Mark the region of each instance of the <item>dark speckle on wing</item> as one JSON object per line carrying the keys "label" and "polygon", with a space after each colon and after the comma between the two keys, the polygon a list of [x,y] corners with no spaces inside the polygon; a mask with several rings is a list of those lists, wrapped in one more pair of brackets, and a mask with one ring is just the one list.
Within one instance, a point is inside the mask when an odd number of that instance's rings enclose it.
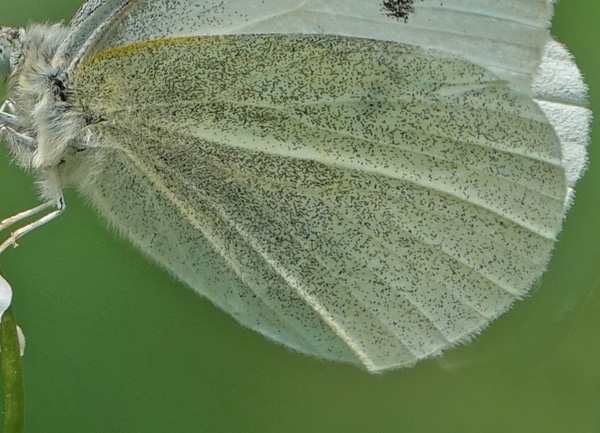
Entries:
{"label": "dark speckle on wing", "polygon": [[414,11],[414,0],[383,0],[383,10],[385,14],[391,17],[407,22],[410,16]]}

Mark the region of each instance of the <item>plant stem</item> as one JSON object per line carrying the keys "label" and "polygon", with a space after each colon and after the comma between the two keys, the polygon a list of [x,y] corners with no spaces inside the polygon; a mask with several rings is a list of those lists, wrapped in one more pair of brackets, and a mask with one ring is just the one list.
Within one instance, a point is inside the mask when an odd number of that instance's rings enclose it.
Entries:
{"label": "plant stem", "polygon": [[23,433],[24,429],[24,397],[22,368],[19,343],[17,334],[15,316],[11,305],[4,313],[0,325],[1,363],[3,385],[4,407],[4,412],[3,433]]}

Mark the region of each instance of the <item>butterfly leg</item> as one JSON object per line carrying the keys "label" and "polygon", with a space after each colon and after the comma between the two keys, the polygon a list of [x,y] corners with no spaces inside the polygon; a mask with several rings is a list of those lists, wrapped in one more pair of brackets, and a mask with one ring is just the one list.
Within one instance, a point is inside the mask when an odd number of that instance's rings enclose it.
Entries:
{"label": "butterfly leg", "polygon": [[15,230],[0,246],[0,254],[6,250],[10,246],[18,247],[17,242],[21,237],[35,229],[51,221],[60,215],[64,211],[66,207],[63,196],[61,195],[57,203],[54,201],[49,201],[31,209],[19,213],[0,222],[0,231],[28,217],[35,215],[48,208],[56,204],[56,210],[55,210],[32,222]]}
{"label": "butterfly leg", "polygon": [[9,100],[5,100],[0,107],[0,112],[7,113],[14,111],[14,106],[13,102]]}
{"label": "butterfly leg", "polygon": [[[13,216],[0,221],[0,232],[18,222],[35,215],[53,206],[56,206],[56,210],[50,212],[38,219],[15,230],[0,246],[0,254],[10,246],[18,246],[17,241],[26,234],[52,220],[62,213],[66,206],[61,193],[57,200],[51,200],[33,208],[19,213]],[[30,152],[35,149],[36,145],[35,139],[17,131],[23,126],[21,120],[16,116],[10,113],[14,108],[12,102],[7,100],[0,107],[0,137],[4,135],[8,138],[14,149],[20,149],[25,152]]]}
{"label": "butterfly leg", "polygon": [[[12,142],[19,146],[23,146],[30,149],[35,149],[35,139],[29,136],[20,133],[13,129],[12,127],[0,124],[0,138],[2,133],[8,133],[8,135],[12,140]],[[0,122],[2,122],[1,118]]]}
{"label": "butterfly leg", "polygon": [[4,129],[10,127],[14,129],[19,129],[19,127],[23,126],[21,121],[18,116],[12,114],[14,107],[13,102],[6,100],[8,101],[4,101],[0,107],[0,128]]}
{"label": "butterfly leg", "polygon": [[14,110],[14,105],[11,101],[7,100],[0,107],[0,139],[4,136],[9,139],[10,144],[19,148],[25,148],[30,150],[34,150],[36,146],[35,139],[18,131],[24,127],[23,121],[17,116],[10,113]]}

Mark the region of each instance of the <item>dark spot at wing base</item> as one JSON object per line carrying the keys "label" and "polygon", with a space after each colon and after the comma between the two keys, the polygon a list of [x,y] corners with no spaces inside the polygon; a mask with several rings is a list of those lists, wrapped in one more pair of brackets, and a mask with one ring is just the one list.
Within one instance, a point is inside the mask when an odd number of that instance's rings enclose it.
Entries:
{"label": "dark spot at wing base", "polygon": [[410,15],[415,11],[413,6],[414,0],[383,0],[383,11],[389,16],[407,22]]}

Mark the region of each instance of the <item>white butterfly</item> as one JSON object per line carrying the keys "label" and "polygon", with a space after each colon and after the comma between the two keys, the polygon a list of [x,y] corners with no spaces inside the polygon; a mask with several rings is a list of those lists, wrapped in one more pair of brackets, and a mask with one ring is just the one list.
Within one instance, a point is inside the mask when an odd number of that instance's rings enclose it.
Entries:
{"label": "white butterfly", "polygon": [[333,360],[353,363],[375,372],[414,364],[478,333],[528,291],[544,272],[576,182],[584,167],[590,114],[585,107],[586,88],[568,52],[548,35],[551,1],[452,0],[448,1],[328,0],[203,0],[93,0],[85,3],[69,26],[32,26],[24,30],[2,29],[3,68],[11,74],[9,96],[0,115],[0,123],[18,163],[37,171],[45,204],[5,221],[5,227],[53,205],[56,210],[15,232],[0,249],[64,211],[63,187],[75,185],[110,223],[158,263],[248,327],[298,351]]}

